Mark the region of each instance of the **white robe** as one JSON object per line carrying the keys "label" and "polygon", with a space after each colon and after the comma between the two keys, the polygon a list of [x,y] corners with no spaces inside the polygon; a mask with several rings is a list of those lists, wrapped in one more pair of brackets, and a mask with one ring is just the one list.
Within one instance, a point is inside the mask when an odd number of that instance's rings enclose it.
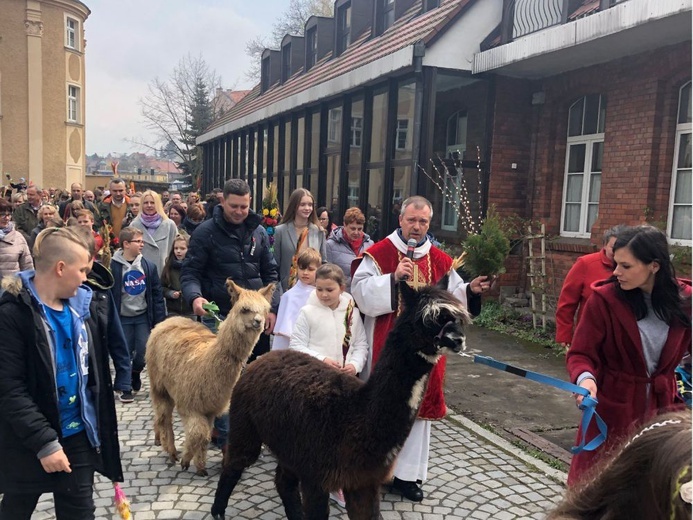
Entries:
{"label": "white robe", "polygon": [[281,298],[274,330],[274,336],[272,344],[272,350],[281,350],[289,348],[290,337],[295,323],[301,309],[306,303],[309,296],[315,288],[298,280],[294,286],[283,294]]}
{"label": "white robe", "polygon": [[[370,347],[367,365],[361,374],[367,378],[370,373],[372,366],[373,336],[376,318],[381,315],[388,314],[395,311],[392,307],[392,273],[381,273],[376,263],[366,254],[363,258],[352,279],[352,294],[360,310],[365,316],[364,324]],[[405,481],[426,481],[430,440],[430,421],[417,419],[395,463],[394,476]],[[466,292],[468,283],[464,282],[455,270],[450,270],[447,290],[467,306]],[[400,252],[406,254],[407,248],[395,231],[387,237]],[[429,240],[414,250],[414,259],[418,259],[427,255],[432,247]]]}

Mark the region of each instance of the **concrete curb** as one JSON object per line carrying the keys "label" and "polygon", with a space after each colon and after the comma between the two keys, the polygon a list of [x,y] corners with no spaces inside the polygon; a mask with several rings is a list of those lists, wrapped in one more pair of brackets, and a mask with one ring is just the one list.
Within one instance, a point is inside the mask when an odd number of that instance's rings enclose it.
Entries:
{"label": "concrete curb", "polygon": [[550,466],[541,460],[533,457],[501,437],[480,426],[472,421],[461,415],[454,413],[447,416],[446,420],[457,422],[464,428],[492,443],[502,450],[521,460],[527,464],[534,467],[561,485],[565,485],[567,478],[567,473],[556,469]]}

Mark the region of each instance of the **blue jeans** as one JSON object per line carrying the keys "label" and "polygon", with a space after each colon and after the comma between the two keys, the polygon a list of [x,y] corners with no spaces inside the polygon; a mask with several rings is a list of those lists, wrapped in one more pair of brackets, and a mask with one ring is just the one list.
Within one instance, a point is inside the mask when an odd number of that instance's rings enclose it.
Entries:
{"label": "blue jeans", "polygon": [[150,334],[150,330],[147,313],[132,317],[121,316],[121,322],[132,361],[132,372],[141,372],[145,366],[145,360],[146,344]]}

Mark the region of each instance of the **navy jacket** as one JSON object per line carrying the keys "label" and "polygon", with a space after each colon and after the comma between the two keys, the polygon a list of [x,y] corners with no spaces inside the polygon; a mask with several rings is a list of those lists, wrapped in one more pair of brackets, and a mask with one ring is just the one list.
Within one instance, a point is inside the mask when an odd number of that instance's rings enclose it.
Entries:
{"label": "navy jacket", "polygon": [[261,217],[251,211],[242,226],[243,233],[242,237],[235,233],[239,228],[230,224],[224,219],[222,206],[217,204],[214,208],[212,218],[200,224],[196,229],[191,239],[188,251],[181,270],[181,285],[184,298],[191,304],[194,299],[200,296],[217,304],[221,314],[226,315],[230,309],[230,298],[225,286],[227,278],[231,278],[237,285],[247,289],[257,290],[271,283],[277,283],[272,300],[272,312],[276,313],[281,295],[278,285],[279,277],[278,268],[271,250],[268,236],[261,224]]}
{"label": "navy jacket", "polygon": [[[142,264],[146,278],[146,289],[145,296],[147,304],[147,312],[148,322],[150,329],[162,321],[166,318],[166,306],[162,286],[156,266],[151,262],[142,257]],[[111,262],[111,266],[114,282],[111,292],[113,296],[116,311],[120,314],[123,280],[122,265],[117,262]]]}

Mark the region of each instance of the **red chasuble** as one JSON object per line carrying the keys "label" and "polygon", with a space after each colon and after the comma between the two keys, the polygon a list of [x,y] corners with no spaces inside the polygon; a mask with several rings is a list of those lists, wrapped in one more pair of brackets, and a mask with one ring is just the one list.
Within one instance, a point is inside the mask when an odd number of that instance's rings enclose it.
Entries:
{"label": "red chasuble", "polygon": [[[446,413],[446,408],[443,389],[446,363],[445,357],[441,357],[431,372],[426,391],[419,412],[418,417],[422,419],[442,419]],[[452,259],[446,254],[432,245],[428,254],[414,261],[418,269],[418,277],[408,282],[413,287],[435,284],[446,274],[450,271],[452,264]],[[389,239],[383,239],[364,252],[364,256],[368,255],[372,258],[381,274],[394,273],[400,261],[405,255],[398,251]],[[377,362],[388,334],[393,327],[396,319],[401,311],[401,299],[398,294],[398,308],[396,312],[379,316],[375,320],[373,343],[373,366]]]}

